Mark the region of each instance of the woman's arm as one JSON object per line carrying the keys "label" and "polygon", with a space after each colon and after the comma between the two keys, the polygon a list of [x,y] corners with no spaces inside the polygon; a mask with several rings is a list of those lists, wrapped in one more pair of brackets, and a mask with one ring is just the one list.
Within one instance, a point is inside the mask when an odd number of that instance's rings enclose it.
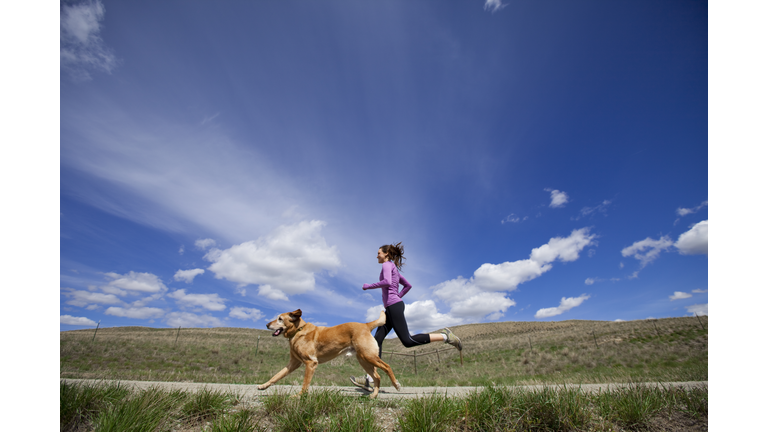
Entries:
{"label": "woman's arm", "polygon": [[388,261],[383,263],[382,270],[382,280],[376,283],[372,284],[364,284],[362,289],[366,290],[368,289],[383,288],[389,286],[391,283],[392,277],[392,273],[391,268],[386,264],[395,265]]}
{"label": "woman's arm", "polygon": [[402,284],[404,288],[400,291],[398,295],[402,298],[412,287],[412,285],[406,280],[402,274],[400,274],[400,284]]}

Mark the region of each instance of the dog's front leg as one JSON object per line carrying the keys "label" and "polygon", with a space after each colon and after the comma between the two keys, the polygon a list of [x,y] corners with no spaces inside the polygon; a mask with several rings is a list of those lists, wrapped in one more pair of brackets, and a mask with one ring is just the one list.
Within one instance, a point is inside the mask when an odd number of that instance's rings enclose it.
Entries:
{"label": "dog's front leg", "polygon": [[318,363],[317,359],[314,357],[310,357],[310,359],[304,362],[305,366],[305,374],[301,393],[303,394],[307,392],[314,373]]}
{"label": "dog's front leg", "polygon": [[301,365],[301,361],[292,357],[291,358],[288,365],[276,374],[267,382],[263,384],[258,386],[258,390],[264,390],[270,387],[270,386],[295,370]]}

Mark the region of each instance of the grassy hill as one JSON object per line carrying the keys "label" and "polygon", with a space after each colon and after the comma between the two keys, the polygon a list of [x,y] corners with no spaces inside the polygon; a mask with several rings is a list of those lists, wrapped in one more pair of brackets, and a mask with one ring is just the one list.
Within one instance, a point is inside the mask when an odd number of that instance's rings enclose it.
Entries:
{"label": "grassy hill", "polygon": [[[397,339],[385,340],[383,359],[392,366],[400,382],[407,386],[478,386],[497,384],[699,381],[708,379],[708,317],[686,317],[622,322],[588,321],[534,322],[509,322],[463,325],[451,329],[464,341],[463,367],[456,349],[434,353],[450,346],[433,344],[406,350]],[[281,336],[274,339],[269,331],[243,328],[181,329],[161,329],[141,327],[116,327],[93,330],[64,331],[60,333],[60,377],[136,380],[209,382],[251,384],[264,382],[288,363],[288,340]],[[340,357],[317,368],[312,385],[347,385],[349,376],[364,373],[354,357]],[[284,379],[278,384],[300,384],[303,377],[303,367]],[[390,386],[389,380],[383,376],[381,385]],[[409,354],[404,356],[385,352]]]}

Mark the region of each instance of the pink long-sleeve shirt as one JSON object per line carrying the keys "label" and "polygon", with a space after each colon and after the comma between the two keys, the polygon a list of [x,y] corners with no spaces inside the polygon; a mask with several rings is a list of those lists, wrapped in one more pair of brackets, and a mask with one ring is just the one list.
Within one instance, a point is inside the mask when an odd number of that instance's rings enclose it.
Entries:
{"label": "pink long-sleeve shirt", "polygon": [[[363,290],[381,288],[382,292],[382,298],[384,306],[387,307],[398,302],[402,302],[402,297],[412,288],[411,284],[401,275],[393,262],[389,261],[385,261],[382,266],[379,282],[372,284],[363,284]],[[403,288],[400,292],[399,285],[403,284]]]}

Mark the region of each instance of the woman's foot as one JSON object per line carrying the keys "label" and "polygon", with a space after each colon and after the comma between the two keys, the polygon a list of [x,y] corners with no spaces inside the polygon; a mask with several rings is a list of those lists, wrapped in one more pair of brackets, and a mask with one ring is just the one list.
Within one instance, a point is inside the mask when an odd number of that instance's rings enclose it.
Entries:
{"label": "woman's foot", "polygon": [[351,376],[350,379],[353,384],[367,391],[372,392],[373,390],[373,384],[372,380],[369,380],[367,376],[357,377]]}
{"label": "woman's foot", "polygon": [[445,342],[455,347],[460,351],[464,348],[461,341],[449,328],[444,328],[446,329],[440,330],[440,333],[446,336]]}

